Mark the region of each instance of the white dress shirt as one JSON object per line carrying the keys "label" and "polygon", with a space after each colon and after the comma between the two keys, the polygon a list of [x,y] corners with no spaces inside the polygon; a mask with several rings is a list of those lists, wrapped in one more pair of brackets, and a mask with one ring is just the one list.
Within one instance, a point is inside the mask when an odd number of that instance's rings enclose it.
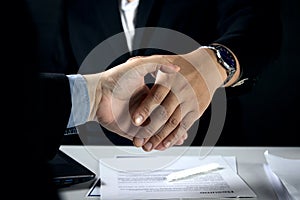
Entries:
{"label": "white dress shirt", "polygon": [[[83,124],[87,121],[89,115],[90,109],[88,91],[86,86],[86,82],[82,75],[78,74],[72,75],[67,75],[70,83],[71,98],[72,104],[71,112],[67,128],[74,127]],[[120,2],[119,11],[121,15],[121,20],[124,31],[126,38],[128,47],[131,52],[132,46],[135,30],[135,21],[136,11],[140,0],[127,1],[129,0],[121,0]],[[68,132],[65,134],[72,134],[75,132]]]}
{"label": "white dress shirt", "polygon": [[134,39],[135,29],[135,18],[137,9],[139,2],[139,0],[135,0],[130,2],[127,0],[121,0],[120,5],[120,10],[121,20],[127,43],[130,52],[131,50],[132,52],[133,37]]}

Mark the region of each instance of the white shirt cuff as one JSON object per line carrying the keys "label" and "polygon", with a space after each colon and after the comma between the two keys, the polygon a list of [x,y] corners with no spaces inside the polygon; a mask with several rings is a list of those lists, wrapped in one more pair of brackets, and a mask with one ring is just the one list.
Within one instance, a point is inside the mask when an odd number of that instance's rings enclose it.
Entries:
{"label": "white shirt cuff", "polygon": [[86,85],[86,82],[82,75],[78,74],[74,74],[76,75],[67,75],[68,79],[69,79],[71,96],[72,105],[71,112],[69,120],[67,127],[68,128],[80,125],[86,123],[87,120],[89,115],[90,109],[90,104],[88,92]]}

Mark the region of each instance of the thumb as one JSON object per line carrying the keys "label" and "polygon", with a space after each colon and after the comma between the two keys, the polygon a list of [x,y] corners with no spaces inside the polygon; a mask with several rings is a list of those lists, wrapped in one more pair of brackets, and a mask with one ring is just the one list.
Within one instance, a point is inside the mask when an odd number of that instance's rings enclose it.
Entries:
{"label": "thumb", "polygon": [[[163,65],[162,65],[160,69],[162,72],[169,73],[177,72],[181,69],[179,67],[171,63]],[[137,56],[129,58],[126,62],[129,62],[140,58],[144,58],[146,56]],[[155,72],[152,73],[155,74]]]}
{"label": "thumb", "polygon": [[132,61],[132,60],[144,57],[145,56],[137,56],[129,58],[126,62]]}
{"label": "thumb", "polygon": [[168,74],[180,71],[180,67],[176,65],[172,64],[167,64],[169,65],[164,64],[166,65],[161,65],[159,68],[159,70],[165,73],[170,73]]}
{"label": "thumb", "polygon": [[167,74],[174,74],[180,70],[181,69],[177,66],[170,63],[165,64],[161,64],[150,62],[142,62],[138,59],[135,61],[130,61],[111,69],[116,72],[117,77],[115,87],[113,91],[114,95],[119,98],[122,99],[128,99],[135,91],[144,86],[144,78],[147,74],[156,73],[159,71],[163,72]]}
{"label": "thumb", "polygon": [[147,75],[147,74],[151,74],[154,76],[156,75],[158,71],[164,72],[164,73],[168,74],[172,74],[177,72],[180,71],[180,67],[171,63],[164,64],[156,63],[145,63],[141,65],[136,65],[134,68],[139,76],[143,77]]}
{"label": "thumb", "polygon": [[131,74],[132,79],[133,78],[138,78],[146,76],[148,74],[155,74],[159,70],[166,73],[175,73],[179,71],[180,67],[162,59],[156,58],[157,57],[152,58],[151,56],[147,57],[136,56],[128,60],[124,63],[117,66],[108,70],[107,72],[111,72],[109,74],[113,76],[117,73],[117,77],[120,77],[120,75],[127,74]]}

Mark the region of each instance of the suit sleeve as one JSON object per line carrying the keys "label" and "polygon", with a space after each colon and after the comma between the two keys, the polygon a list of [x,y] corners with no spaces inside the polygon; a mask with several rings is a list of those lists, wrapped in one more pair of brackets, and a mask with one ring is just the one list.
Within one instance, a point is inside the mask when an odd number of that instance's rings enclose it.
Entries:
{"label": "suit sleeve", "polygon": [[37,132],[42,135],[38,136],[39,139],[40,137],[42,146],[40,148],[44,151],[44,155],[50,158],[54,156],[56,152],[60,145],[60,143],[68,122],[71,110],[71,98],[69,82],[67,77],[63,74],[40,73],[38,80],[39,85],[38,89],[39,99],[36,103],[37,116],[37,120],[39,124]]}
{"label": "suit sleeve", "polygon": [[24,148],[28,151],[28,155],[33,155],[35,160],[48,160],[53,158],[58,150],[68,122],[71,110],[71,97],[68,79],[64,74],[49,74],[44,73],[40,74],[35,74],[38,76],[31,76],[31,80],[32,81],[27,81],[26,89],[24,94],[25,104],[24,120],[26,123],[25,127],[26,133],[20,134],[21,138],[24,138],[23,144]]}
{"label": "suit sleeve", "polygon": [[9,68],[13,70],[12,77],[13,82],[9,85],[14,95],[13,99],[17,101],[10,108],[17,111],[10,111],[16,116],[13,120],[14,124],[15,131],[9,134],[18,150],[19,156],[17,157],[25,160],[25,162],[32,159],[32,163],[44,161],[53,158],[58,150],[68,122],[71,109],[71,99],[70,88],[67,76],[63,74],[52,74],[41,73],[37,63],[39,59],[37,39],[39,36],[26,1],[18,1],[17,8],[14,4],[12,15],[13,17],[9,18],[8,23],[11,28],[7,28],[10,32],[9,37],[5,39],[10,42],[8,51],[10,55],[6,57]]}
{"label": "suit sleeve", "polygon": [[281,45],[281,22],[279,8],[279,0],[272,1],[268,0],[264,1],[250,0],[218,0],[218,21],[217,28],[219,37],[215,42],[223,44],[230,48],[236,55],[240,63],[242,73],[240,78],[249,78],[251,83],[253,84],[263,68],[272,62],[278,57]]}
{"label": "suit sleeve", "polygon": [[47,164],[47,160],[51,159],[57,152],[68,121],[71,105],[71,101],[69,85],[67,77],[61,74],[39,74],[39,69],[37,66],[37,60],[41,58],[37,54],[37,33],[30,14],[27,8],[27,1],[16,1],[6,9],[11,10],[5,20],[6,24],[2,26],[7,28],[3,31],[9,31],[8,37],[3,37],[9,44],[7,48],[4,48],[8,54],[2,61],[6,63],[5,67],[11,70],[11,73],[6,73],[4,77],[10,76],[5,85],[9,88],[9,93],[2,93],[11,100],[8,105],[4,104],[10,115],[2,115],[8,119],[10,123],[4,123],[5,131],[5,139],[2,138],[2,145],[6,145],[3,153],[5,162],[5,175],[9,180],[5,180],[7,186],[5,190],[13,194],[16,192],[13,186],[18,180],[22,185],[17,192],[26,198],[34,198],[41,195],[46,199],[58,200],[59,198],[56,189],[52,181],[52,172],[50,168]]}

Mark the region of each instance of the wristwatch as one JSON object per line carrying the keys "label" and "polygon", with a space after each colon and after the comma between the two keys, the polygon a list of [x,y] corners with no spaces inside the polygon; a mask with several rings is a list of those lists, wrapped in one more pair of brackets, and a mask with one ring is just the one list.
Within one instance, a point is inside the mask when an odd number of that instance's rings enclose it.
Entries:
{"label": "wristwatch", "polygon": [[235,59],[233,55],[228,49],[221,45],[216,45],[212,44],[214,45],[204,46],[201,48],[207,48],[213,50],[214,54],[215,53],[217,60],[220,64],[226,71],[227,75],[227,77],[224,82],[223,85],[226,85],[231,79],[236,71],[237,67],[237,64]]}

